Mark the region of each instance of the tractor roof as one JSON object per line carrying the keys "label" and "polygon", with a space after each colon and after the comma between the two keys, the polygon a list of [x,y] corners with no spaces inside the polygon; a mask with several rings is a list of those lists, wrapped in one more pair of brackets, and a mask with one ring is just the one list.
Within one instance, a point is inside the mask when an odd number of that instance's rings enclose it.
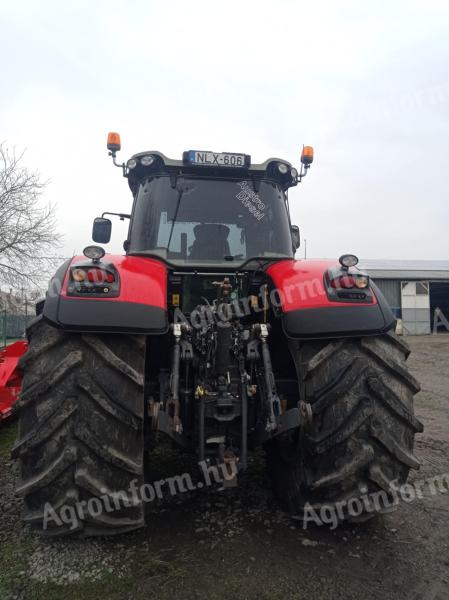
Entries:
{"label": "tractor roof", "polygon": [[[240,154],[190,151],[184,152],[182,160],[170,159],[160,152],[156,151],[148,151],[135,154],[127,161],[127,176],[131,190],[135,193],[140,181],[152,175],[171,174],[200,176],[221,179],[269,178],[275,181],[285,189],[297,185],[298,181],[298,173],[289,162],[279,158],[270,158],[262,163],[255,164],[251,162],[251,156]],[[244,162],[241,166],[217,163],[220,159]],[[198,154],[200,158],[209,157],[211,162],[200,164],[194,161]]]}

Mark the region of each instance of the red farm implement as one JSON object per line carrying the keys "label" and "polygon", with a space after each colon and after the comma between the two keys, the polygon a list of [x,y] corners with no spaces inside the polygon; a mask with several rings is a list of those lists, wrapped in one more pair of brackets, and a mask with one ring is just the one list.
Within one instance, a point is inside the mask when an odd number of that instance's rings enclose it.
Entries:
{"label": "red farm implement", "polygon": [[22,376],[18,369],[19,358],[24,354],[27,348],[27,342],[23,341],[18,341],[0,350],[0,422],[11,416],[12,412],[13,406],[17,399],[21,388]]}

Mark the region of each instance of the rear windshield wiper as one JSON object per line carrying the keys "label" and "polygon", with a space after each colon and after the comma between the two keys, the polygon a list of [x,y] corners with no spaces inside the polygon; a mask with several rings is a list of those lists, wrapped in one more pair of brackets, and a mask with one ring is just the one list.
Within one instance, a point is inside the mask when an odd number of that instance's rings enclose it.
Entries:
{"label": "rear windshield wiper", "polygon": [[178,189],[178,195],[176,207],[173,219],[168,242],[167,247],[167,251],[169,251],[171,241],[174,230],[175,225],[177,218],[180,206],[181,199],[184,191],[181,187],[181,189]]}

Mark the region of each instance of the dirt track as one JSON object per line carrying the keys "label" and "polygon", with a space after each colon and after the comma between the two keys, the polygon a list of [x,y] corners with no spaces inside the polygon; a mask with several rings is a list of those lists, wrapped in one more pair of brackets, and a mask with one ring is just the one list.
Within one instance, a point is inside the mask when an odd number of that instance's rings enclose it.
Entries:
{"label": "dirt track", "polygon": [[[235,490],[196,492],[181,495],[153,509],[149,527],[145,531],[116,539],[54,542],[35,538],[19,521],[20,503],[14,499],[12,489],[16,467],[7,456],[15,431],[12,425],[0,430],[0,598],[47,599],[186,599],[302,599],[313,600],[358,599],[445,600],[449,598],[449,494],[430,495],[399,507],[397,511],[363,525],[339,528],[335,531],[316,527],[305,531],[281,511],[272,497],[260,457],[254,457],[250,473]],[[416,452],[422,464],[421,471],[413,473],[412,481],[449,473],[449,335],[407,338],[413,352],[409,360],[412,371],[423,385],[416,402],[417,417],[425,424],[424,434],[418,436]],[[157,470],[163,475],[184,473],[189,467],[189,459],[171,454],[157,458]]]}

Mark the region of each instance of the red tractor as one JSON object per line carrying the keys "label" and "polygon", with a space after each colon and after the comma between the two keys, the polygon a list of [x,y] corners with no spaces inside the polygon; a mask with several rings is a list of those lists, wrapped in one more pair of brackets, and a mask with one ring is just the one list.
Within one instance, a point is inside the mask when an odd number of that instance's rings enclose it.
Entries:
{"label": "red tractor", "polygon": [[[119,134],[109,134],[107,148],[128,181],[133,197],[132,213],[116,215],[130,221],[124,255],[109,255],[99,246],[90,246],[60,267],[51,282],[45,301],[37,307],[38,316],[28,329],[29,349],[20,361],[24,376],[19,406],[19,437],[12,454],[21,462],[21,478],[16,491],[24,497],[24,519],[46,534],[116,535],[145,525],[145,500],[138,495],[112,512],[84,511],[76,525],[46,523],[46,507],[76,506],[93,498],[111,498],[147,483],[152,450],[163,434],[207,465],[233,462],[240,476],[247,467],[248,451],[263,446],[277,495],[299,517],[307,506],[322,506],[374,492],[392,493],[392,482],[405,483],[410,469],[420,466],[413,454],[414,435],[423,428],[414,416],[413,397],[420,387],[405,366],[408,349],[392,332],[396,321],[386,301],[367,274],[357,269],[357,257],[344,254],[339,261],[295,260],[295,252],[300,243],[299,228],[291,224],[287,191],[301,181],[313,160],[312,147],[303,148],[300,173],[286,161],[274,158],[257,165],[245,154],[186,151],[181,160],[173,160],[156,151],[135,154],[126,164],[118,165]],[[93,242],[109,243],[112,223],[104,215],[93,222]],[[365,509],[359,520],[374,514]]]}

